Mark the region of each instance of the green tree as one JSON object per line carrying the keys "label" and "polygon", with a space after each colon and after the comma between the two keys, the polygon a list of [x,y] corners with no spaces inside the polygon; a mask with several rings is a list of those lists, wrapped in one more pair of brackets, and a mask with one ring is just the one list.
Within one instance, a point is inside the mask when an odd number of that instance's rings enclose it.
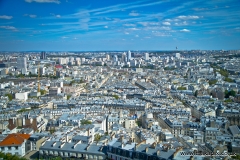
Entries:
{"label": "green tree", "polygon": [[215,85],[217,82],[217,80],[209,80],[209,85]]}
{"label": "green tree", "polygon": [[5,94],[5,96],[7,96],[10,102],[11,100],[12,102],[13,96],[13,95],[9,93]]}
{"label": "green tree", "polygon": [[93,124],[92,123],[92,122],[88,120],[83,119],[82,121],[81,119],[81,125]]}
{"label": "green tree", "polygon": [[236,92],[233,90],[230,91],[226,90],[225,91],[225,98],[229,98],[231,96],[235,97],[236,96]]}
{"label": "green tree", "polygon": [[67,99],[68,101],[71,97],[71,95],[67,95]]}
{"label": "green tree", "polygon": [[229,103],[233,101],[231,99],[227,99],[223,102]]}
{"label": "green tree", "polygon": [[94,139],[94,141],[99,142],[102,136],[98,134],[95,134]]}
{"label": "green tree", "polygon": [[233,159],[240,160],[240,155],[237,155],[235,156],[230,157]]}
{"label": "green tree", "polygon": [[80,83],[84,83],[84,82],[81,78]]}
{"label": "green tree", "polygon": [[52,134],[55,132],[55,128],[51,128],[50,131],[51,135]]}
{"label": "green tree", "polygon": [[136,122],[136,123],[138,126],[139,127],[143,126],[142,125],[142,122],[139,118]]}
{"label": "green tree", "polygon": [[46,90],[40,90],[41,95],[44,95],[48,92]]}
{"label": "green tree", "polygon": [[117,95],[113,95],[113,96],[115,99],[119,99],[119,96]]}
{"label": "green tree", "polygon": [[75,83],[75,80],[72,80],[69,85],[71,85]]}
{"label": "green tree", "polygon": [[13,155],[9,153],[4,153],[0,152],[0,158],[3,158],[5,160],[27,160],[27,159],[20,157],[16,156],[18,155]]}
{"label": "green tree", "polygon": [[235,81],[230,78],[227,77],[223,80],[230,83],[234,82]]}
{"label": "green tree", "polygon": [[177,90],[186,90],[186,87],[178,87]]}

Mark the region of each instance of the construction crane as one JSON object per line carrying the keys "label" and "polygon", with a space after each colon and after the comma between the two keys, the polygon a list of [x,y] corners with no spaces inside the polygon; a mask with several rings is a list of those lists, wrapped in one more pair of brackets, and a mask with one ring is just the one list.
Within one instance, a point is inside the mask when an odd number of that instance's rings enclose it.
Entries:
{"label": "construction crane", "polygon": [[40,64],[38,64],[38,92],[40,92]]}
{"label": "construction crane", "polygon": [[54,66],[54,76],[56,76],[56,66]]}

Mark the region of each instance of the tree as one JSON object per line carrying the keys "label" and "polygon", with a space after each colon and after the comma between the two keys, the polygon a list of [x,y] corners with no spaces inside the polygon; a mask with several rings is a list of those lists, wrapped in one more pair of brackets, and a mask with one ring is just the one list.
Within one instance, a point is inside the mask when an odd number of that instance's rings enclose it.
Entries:
{"label": "tree", "polygon": [[94,139],[94,141],[99,142],[102,136],[98,134],[95,134]]}
{"label": "tree", "polygon": [[80,83],[84,83],[84,82],[81,78]]}
{"label": "tree", "polygon": [[223,102],[229,103],[233,101],[231,99],[227,99]]}
{"label": "tree", "polygon": [[75,80],[72,80],[69,85],[73,85],[71,84],[75,83]]}
{"label": "tree", "polygon": [[235,82],[230,78],[227,77],[223,80],[230,83]]}
{"label": "tree", "polygon": [[117,95],[113,95],[113,96],[115,99],[119,99],[119,96]]}
{"label": "tree", "polygon": [[10,102],[11,100],[12,102],[13,96],[13,95],[9,93],[5,94],[5,96],[7,96]]}
{"label": "tree", "polygon": [[215,85],[217,82],[217,80],[209,80],[209,85]]}
{"label": "tree", "polygon": [[50,131],[51,135],[52,134],[55,132],[55,128],[51,128]]}
{"label": "tree", "polygon": [[178,87],[177,90],[186,90],[186,87]]}
{"label": "tree", "polygon": [[68,101],[71,97],[71,95],[67,95],[67,99]]}
{"label": "tree", "polygon": [[225,91],[225,98],[229,98],[231,96],[235,97],[236,96],[236,92],[233,90],[230,91],[226,90]]}
{"label": "tree", "polygon": [[41,95],[43,95],[47,93],[47,91],[45,90],[40,90]]}
{"label": "tree", "polygon": [[233,159],[240,160],[240,155],[237,155],[235,156],[230,157]]}
{"label": "tree", "polygon": [[4,153],[0,152],[0,158],[3,158],[5,160],[27,160],[24,158],[16,156],[18,155],[13,155],[9,153]]}
{"label": "tree", "polygon": [[83,119],[82,121],[81,119],[81,125],[93,124],[92,123],[92,122],[88,120]]}
{"label": "tree", "polygon": [[136,123],[138,126],[139,127],[143,126],[142,125],[142,122],[139,118],[136,122]]}

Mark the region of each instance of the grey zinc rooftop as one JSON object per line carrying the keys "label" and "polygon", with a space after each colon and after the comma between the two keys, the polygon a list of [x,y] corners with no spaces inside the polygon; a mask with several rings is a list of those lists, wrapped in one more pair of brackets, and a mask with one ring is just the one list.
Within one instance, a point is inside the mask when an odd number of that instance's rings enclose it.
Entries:
{"label": "grey zinc rooftop", "polygon": [[[87,152],[99,154],[105,154],[99,150],[103,146],[93,144],[89,145],[87,144],[83,144],[79,143],[81,144],[70,143],[66,142],[67,143],[63,143],[59,141],[47,141],[39,148],[42,150],[50,150],[59,151],[76,152]],[[63,145],[62,146],[62,147],[59,146]]]}

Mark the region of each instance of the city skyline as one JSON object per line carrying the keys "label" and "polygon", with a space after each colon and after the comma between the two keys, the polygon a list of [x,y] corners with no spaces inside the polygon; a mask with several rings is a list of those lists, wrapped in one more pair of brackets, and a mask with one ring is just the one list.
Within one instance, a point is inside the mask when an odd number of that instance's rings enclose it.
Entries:
{"label": "city skyline", "polygon": [[0,4],[0,50],[5,51],[27,51],[31,50],[60,51],[76,51],[119,50],[175,50],[176,45],[180,50],[203,49],[201,50],[239,49],[240,39],[240,13],[239,9],[240,5],[237,0],[209,1],[198,0],[193,2],[189,1],[172,0],[158,1],[147,0],[135,1],[89,1],[83,0],[79,1],[75,0],[23,0],[15,1],[13,6],[11,1],[3,0]]}

